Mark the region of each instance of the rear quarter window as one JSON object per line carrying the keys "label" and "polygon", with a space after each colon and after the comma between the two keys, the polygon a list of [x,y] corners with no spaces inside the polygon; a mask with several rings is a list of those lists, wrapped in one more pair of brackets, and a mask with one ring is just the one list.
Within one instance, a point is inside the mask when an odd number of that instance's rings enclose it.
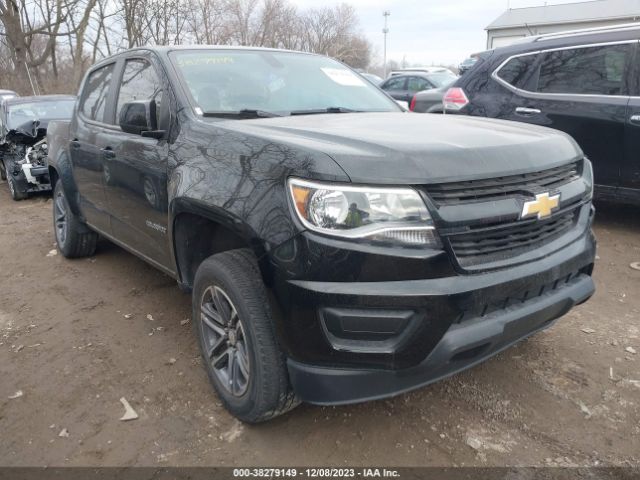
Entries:
{"label": "rear quarter window", "polygon": [[537,54],[530,54],[514,57],[512,58],[502,65],[497,72],[497,76],[504,81],[516,88],[527,90],[531,82],[535,75],[538,56]]}

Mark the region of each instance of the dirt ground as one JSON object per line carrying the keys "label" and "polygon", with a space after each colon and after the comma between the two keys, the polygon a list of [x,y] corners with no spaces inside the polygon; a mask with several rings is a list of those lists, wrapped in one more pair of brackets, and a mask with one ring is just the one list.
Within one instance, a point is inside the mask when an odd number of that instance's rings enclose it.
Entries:
{"label": "dirt ground", "polygon": [[[50,252],[55,248],[51,224],[51,200],[43,196],[14,204],[5,183],[0,183],[0,452],[1,466],[196,465],[237,466],[309,465],[362,466],[640,465],[640,272],[629,265],[640,260],[640,208],[599,206],[596,232],[600,243],[596,271],[597,295],[552,327],[476,368],[426,388],[388,400],[345,407],[325,408],[304,405],[283,417],[259,426],[242,426],[221,407],[200,364],[195,337],[188,322],[190,298],[179,291],[174,281],[112,244],[102,242],[94,258],[71,261]],[[119,399],[124,396],[140,416],[126,423],[118,419],[125,413]]]}

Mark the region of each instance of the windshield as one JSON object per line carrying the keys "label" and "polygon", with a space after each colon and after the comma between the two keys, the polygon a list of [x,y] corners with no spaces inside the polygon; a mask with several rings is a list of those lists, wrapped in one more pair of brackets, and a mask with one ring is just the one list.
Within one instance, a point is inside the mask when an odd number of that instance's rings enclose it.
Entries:
{"label": "windshield", "polygon": [[353,71],[338,62],[326,57],[290,52],[221,50],[173,51],[171,57],[187,88],[198,113],[239,112],[245,110],[253,110],[281,115],[306,112],[315,113],[329,109],[334,113],[349,111],[401,111],[394,101]]}
{"label": "windshield", "polygon": [[451,72],[442,72],[440,73],[428,74],[428,79],[437,87],[441,87],[449,85],[459,78]]}
{"label": "windshield", "polygon": [[45,121],[56,119],[70,119],[72,115],[75,102],[75,100],[58,100],[52,101],[29,102],[13,104],[8,107],[7,122],[9,128],[11,129],[19,127],[30,121],[36,120]]}

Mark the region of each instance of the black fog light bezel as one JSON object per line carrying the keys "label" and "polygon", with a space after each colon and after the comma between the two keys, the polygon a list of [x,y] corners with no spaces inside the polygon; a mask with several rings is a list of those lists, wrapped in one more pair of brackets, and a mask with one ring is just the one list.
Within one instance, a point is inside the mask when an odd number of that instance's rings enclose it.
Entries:
{"label": "black fog light bezel", "polygon": [[420,322],[420,315],[416,310],[325,307],[319,310],[320,321],[327,340],[333,349],[338,351],[355,353],[392,354],[398,351],[406,342],[416,330]]}

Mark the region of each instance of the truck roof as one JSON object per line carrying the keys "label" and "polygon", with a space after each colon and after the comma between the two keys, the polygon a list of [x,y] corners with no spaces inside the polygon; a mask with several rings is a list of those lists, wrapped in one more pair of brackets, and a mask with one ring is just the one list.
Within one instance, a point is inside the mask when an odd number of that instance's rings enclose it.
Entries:
{"label": "truck roof", "polygon": [[281,52],[303,54],[317,56],[325,56],[316,53],[293,50],[273,48],[248,46],[220,45],[205,45],[199,44],[197,45],[176,45],[162,46],[152,45],[140,47],[136,47],[119,52],[103,59],[91,66],[92,69],[97,66],[119,57],[135,51],[150,51],[165,55],[173,51],[202,50],[226,50],[249,51]]}

